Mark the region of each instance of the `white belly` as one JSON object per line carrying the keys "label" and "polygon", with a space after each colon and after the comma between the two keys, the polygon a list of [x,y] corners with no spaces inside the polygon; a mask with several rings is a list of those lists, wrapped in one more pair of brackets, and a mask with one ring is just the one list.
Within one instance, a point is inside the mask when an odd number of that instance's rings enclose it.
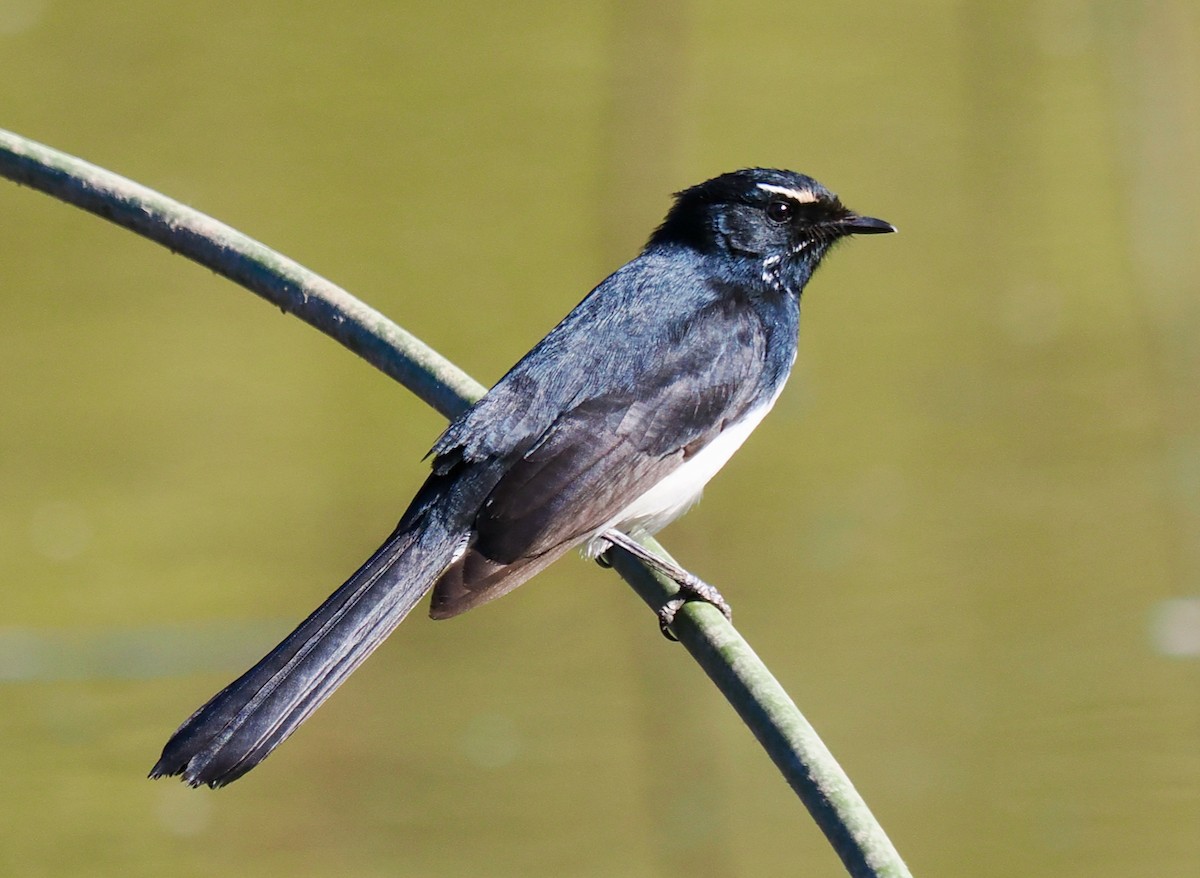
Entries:
{"label": "white belly", "polygon": [[727,462],[771,409],[782,389],[782,385],[766,404],[749,412],[739,421],[726,427],[716,438],[605,523],[590,536],[584,547],[586,557],[596,557],[608,548],[608,544],[598,537],[605,531],[615,529],[633,536],[655,533],[680,516],[699,500],[704,487]]}

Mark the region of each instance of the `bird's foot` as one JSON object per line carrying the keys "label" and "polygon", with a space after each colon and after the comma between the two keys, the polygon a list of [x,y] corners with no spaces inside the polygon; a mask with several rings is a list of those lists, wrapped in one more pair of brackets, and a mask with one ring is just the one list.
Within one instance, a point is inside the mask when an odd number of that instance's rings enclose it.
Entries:
{"label": "bird's foot", "polygon": [[[732,622],[732,608],[717,588],[701,580],[690,572],[677,568],[683,575],[679,578],[671,577],[680,586],[680,592],[661,607],[658,612],[661,633],[670,640],[677,640],[671,628],[679,611],[690,598],[699,599],[716,607],[728,621]],[[672,574],[664,572],[668,577]]]}
{"label": "bird's foot", "polygon": [[[698,599],[713,605],[731,622],[732,618],[731,607],[718,590],[668,559],[661,558],[625,534],[612,529],[601,535],[609,544],[621,548],[673,581],[679,586],[680,591],[658,610],[660,629],[668,639],[678,640],[670,630],[680,609],[690,599]],[[602,566],[608,566],[606,562],[602,562]]]}

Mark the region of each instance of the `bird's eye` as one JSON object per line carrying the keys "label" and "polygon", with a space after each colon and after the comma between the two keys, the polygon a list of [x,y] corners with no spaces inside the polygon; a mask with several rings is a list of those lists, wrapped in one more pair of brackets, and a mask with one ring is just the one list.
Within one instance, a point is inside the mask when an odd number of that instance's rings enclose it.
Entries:
{"label": "bird's eye", "polygon": [[768,217],[772,222],[780,224],[787,222],[791,219],[794,213],[794,205],[789,201],[777,199],[769,202],[766,208],[766,213]]}

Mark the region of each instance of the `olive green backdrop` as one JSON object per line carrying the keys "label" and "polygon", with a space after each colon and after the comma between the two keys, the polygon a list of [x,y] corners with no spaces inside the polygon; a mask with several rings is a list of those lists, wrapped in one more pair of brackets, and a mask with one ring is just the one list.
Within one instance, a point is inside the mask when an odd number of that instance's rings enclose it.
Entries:
{"label": "olive green backdrop", "polygon": [[[806,292],[798,369],[774,413],[665,543],[734,602],[738,623],[841,758],[918,876],[1196,876],[1200,860],[1200,21],[1194,2],[627,3],[106,3],[0,0],[0,125],[85,157],[191,203],[327,274],[490,383],[610,270],[634,254],[680,187],[752,163],[812,173],[857,209],[895,221],[902,234],[842,246]],[[422,476],[440,418],[337,345],[210,273],[46,196],[0,183],[0,872],[36,876],[698,876],[841,874],[833,854],[730,710],[619,579],[572,557],[505,600],[443,625],[415,616],[297,736],[248,778],[218,793],[143,779],[175,724],[324,598],[388,532]]]}

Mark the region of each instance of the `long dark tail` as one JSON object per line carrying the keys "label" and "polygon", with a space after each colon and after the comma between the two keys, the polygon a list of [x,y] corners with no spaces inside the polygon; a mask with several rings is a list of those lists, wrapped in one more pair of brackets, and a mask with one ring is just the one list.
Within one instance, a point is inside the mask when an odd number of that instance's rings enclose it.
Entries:
{"label": "long dark tail", "polygon": [[453,558],[462,536],[444,523],[435,503],[422,503],[420,495],[398,528],[358,571],[296,629],[257,664],[198,709],[170,738],[149,777],[181,775],[191,786],[222,786],[244,775],[280,744],[374,651],[416,605]]}

